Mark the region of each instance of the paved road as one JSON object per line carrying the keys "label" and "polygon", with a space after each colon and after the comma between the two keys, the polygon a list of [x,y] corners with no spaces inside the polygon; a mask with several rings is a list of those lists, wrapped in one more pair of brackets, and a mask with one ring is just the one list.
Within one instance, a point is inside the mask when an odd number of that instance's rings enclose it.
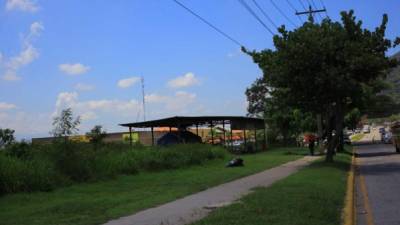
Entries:
{"label": "paved road", "polygon": [[356,147],[357,156],[356,160],[357,166],[356,188],[357,218],[357,225],[400,225],[400,154],[396,154],[393,145],[377,144],[372,144],[370,145],[362,145]]}
{"label": "paved road", "polygon": [[302,168],[319,157],[306,156],[305,157],[259,173],[217,186],[209,189],[177,200],[157,207],[144,210],[133,215],[120,218],[115,220],[110,221],[105,225],[179,225],[188,224],[204,217],[215,207],[219,207],[230,204],[247,194],[250,193],[252,188],[260,186],[268,186],[280,179],[284,178]]}
{"label": "paved road", "polygon": [[379,128],[382,128],[380,127],[374,127],[376,128],[371,128],[371,129],[370,133],[365,134],[364,137],[359,141],[362,142],[366,142],[375,141],[373,142],[379,141],[381,140],[381,136],[379,132]]}

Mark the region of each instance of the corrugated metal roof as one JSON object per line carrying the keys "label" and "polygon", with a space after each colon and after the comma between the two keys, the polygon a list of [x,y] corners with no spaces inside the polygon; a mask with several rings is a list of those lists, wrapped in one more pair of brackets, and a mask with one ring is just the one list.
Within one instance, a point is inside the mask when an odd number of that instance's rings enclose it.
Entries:
{"label": "corrugated metal roof", "polygon": [[129,127],[145,128],[146,127],[188,127],[198,125],[200,126],[205,125],[220,125],[224,123],[229,124],[235,129],[264,129],[265,125],[264,119],[248,117],[238,116],[190,116],[192,117],[184,116],[174,116],[176,117],[171,117],[155,120],[140,122],[119,124],[120,126]]}

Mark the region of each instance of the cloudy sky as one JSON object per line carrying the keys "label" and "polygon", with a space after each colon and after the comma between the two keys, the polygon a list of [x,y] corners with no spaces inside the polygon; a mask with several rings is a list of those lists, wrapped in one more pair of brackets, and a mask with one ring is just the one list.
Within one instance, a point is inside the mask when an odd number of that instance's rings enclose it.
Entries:
{"label": "cloudy sky", "polygon": [[[14,128],[19,138],[47,136],[51,128],[52,118],[65,108],[72,107],[75,114],[81,116],[82,122],[80,129],[83,133],[96,124],[102,124],[109,132],[124,130],[116,124],[143,120],[141,101],[141,76],[145,82],[146,118],[151,119],[176,115],[246,115],[245,89],[262,73],[249,57],[241,53],[238,45],[221,36],[171,0],[117,0],[113,1],[51,0],[0,0],[0,128]],[[272,48],[272,36],[235,0],[206,1],[194,0],[179,0],[207,19],[250,49]],[[341,10],[355,9],[356,15],[364,21],[364,26],[371,28],[379,24],[383,13],[389,14],[388,36],[392,38],[400,34],[399,0],[361,0],[345,1],[323,0],[329,16],[336,21]],[[306,17],[297,18],[292,7],[301,10],[308,0],[288,0],[292,6],[287,1],[273,0],[288,20],[268,1],[258,0],[260,4],[276,25],[285,24],[291,29]],[[274,28],[260,13],[255,6],[251,5],[269,27]],[[322,7],[321,0],[313,0],[317,7]],[[394,49],[387,53],[392,54],[398,49]]]}

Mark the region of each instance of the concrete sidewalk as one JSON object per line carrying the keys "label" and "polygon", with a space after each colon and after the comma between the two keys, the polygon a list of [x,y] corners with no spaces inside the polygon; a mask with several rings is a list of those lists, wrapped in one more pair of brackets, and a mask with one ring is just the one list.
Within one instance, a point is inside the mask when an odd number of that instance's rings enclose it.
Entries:
{"label": "concrete sidewalk", "polygon": [[245,195],[250,193],[252,188],[259,187],[266,187],[279,180],[286,177],[291,174],[306,166],[319,157],[314,157],[306,156],[306,157],[290,162],[274,168],[269,169],[259,173],[235,180],[180,199],[152,208],[141,211],[135,214],[107,222],[106,225],[179,225],[188,224],[204,217],[214,208],[228,205],[239,199]]}

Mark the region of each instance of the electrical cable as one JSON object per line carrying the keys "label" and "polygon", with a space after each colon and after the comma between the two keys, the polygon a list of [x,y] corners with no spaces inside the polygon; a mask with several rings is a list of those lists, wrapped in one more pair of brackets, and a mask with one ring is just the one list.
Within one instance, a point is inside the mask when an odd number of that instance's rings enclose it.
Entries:
{"label": "electrical cable", "polygon": [[243,45],[238,41],[212,24],[202,17],[186,6],[177,0],[173,0],[174,2],[183,8],[206,24],[212,28],[220,34],[234,43],[242,47]]}

